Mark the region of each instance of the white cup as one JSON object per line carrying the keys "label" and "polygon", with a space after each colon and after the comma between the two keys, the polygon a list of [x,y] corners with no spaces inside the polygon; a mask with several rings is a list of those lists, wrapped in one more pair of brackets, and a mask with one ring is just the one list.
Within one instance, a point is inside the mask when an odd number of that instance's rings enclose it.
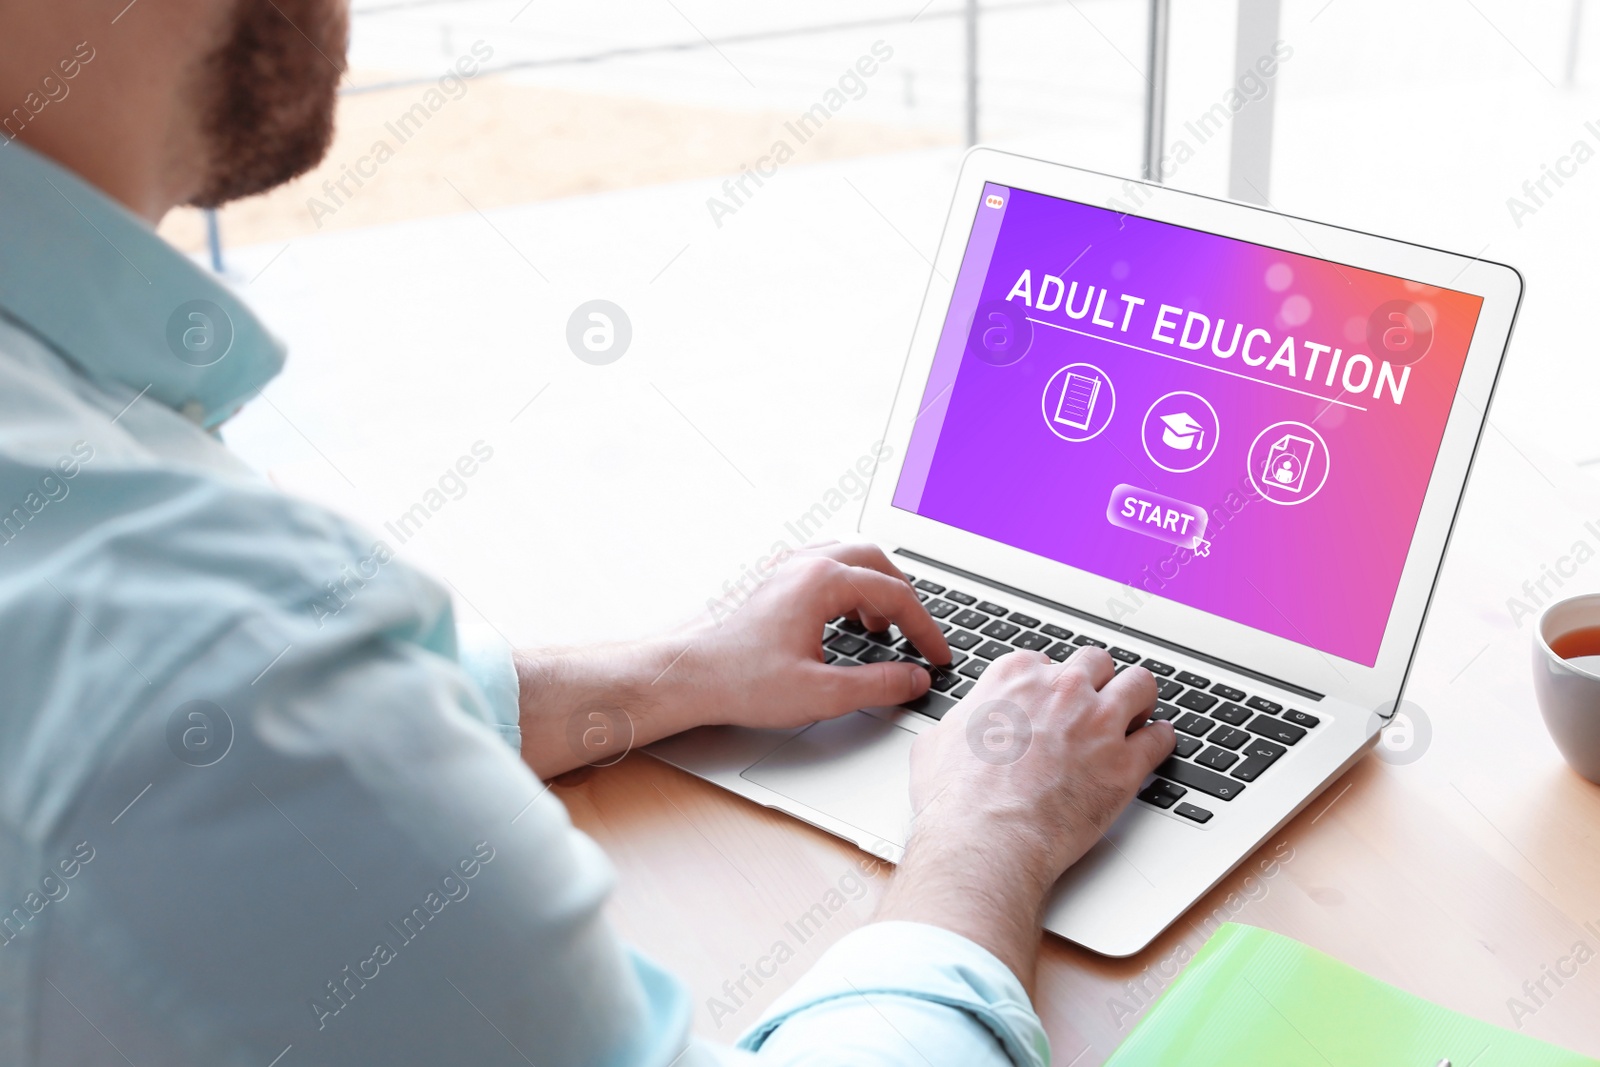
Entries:
{"label": "white cup", "polygon": [[1533,643],[1533,663],[1535,691],[1547,729],[1568,763],[1583,777],[1600,785],[1600,655],[1565,659],[1553,652],[1551,644],[1575,630],[1600,626],[1600,594],[1582,594],[1552,604],[1541,614]]}

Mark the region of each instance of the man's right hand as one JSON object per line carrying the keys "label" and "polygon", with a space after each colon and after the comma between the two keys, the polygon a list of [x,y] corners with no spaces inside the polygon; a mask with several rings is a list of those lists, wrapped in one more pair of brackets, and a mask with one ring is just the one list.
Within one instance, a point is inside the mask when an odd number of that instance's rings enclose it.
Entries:
{"label": "man's right hand", "polygon": [[938,724],[920,735],[912,749],[911,790],[915,817],[906,855],[876,917],[920,921],[952,929],[991,950],[1031,986],[1042,905],[1055,880],[1090,848],[1133,797],[1142,781],[1174,748],[1174,728],[1163,720],[1143,726],[1157,698],[1154,677],[1138,666],[1114,675],[1115,662],[1103,649],[1083,648],[1061,665],[1036,652],[1015,652],[995,660],[969,695]]}

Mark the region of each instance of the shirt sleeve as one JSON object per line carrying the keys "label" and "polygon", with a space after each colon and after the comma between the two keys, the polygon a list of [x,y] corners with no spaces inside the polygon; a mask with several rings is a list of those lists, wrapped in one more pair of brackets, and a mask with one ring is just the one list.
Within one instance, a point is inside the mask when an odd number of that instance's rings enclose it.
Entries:
{"label": "shirt sleeve", "polygon": [[757,1052],[759,1062],[811,1067],[838,1063],[943,1067],[983,1067],[1005,1065],[1044,1067],[1049,1061],[1049,1042],[1020,982],[995,956],[966,938],[938,927],[908,922],[884,922],[862,927],[835,944],[740,1040],[739,1047]]}
{"label": "shirt sleeve", "polygon": [[503,636],[486,624],[458,616],[458,652],[462,669],[475,684],[483,699],[483,705],[488,713],[490,724],[513,751],[520,752],[521,743],[520,724],[519,684],[512,658],[512,648]]}

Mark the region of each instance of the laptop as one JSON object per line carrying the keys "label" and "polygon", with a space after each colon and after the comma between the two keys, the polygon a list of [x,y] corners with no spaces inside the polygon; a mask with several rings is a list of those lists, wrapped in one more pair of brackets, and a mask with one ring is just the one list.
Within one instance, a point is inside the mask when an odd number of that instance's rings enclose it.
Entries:
{"label": "laptop", "polygon": [[[910,826],[908,754],[915,735],[936,725],[1000,654],[1027,648],[1061,661],[1083,646],[1105,647],[1121,668],[1148,667],[1160,686],[1153,716],[1174,722],[1178,746],[1095,847],[1059,880],[1045,913],[1045,928],[1102,955],[1136,954],[1368,751],[1399,702],[1521,297],[1521,277],[1508,266],[1183,192],[980,148],[966,155],[858,528],[894,555],[956,654],[924,698],[787,731],[707,727],[651,746],[667,763],[897,861]],[[839,618],[821,636],[824,659],[845,665],[919,656],[900,636]]]}

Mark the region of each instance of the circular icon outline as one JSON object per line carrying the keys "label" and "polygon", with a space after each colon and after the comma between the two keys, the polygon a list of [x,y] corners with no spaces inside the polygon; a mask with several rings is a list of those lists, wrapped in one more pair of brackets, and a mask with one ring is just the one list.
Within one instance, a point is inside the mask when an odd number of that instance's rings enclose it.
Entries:
{"label": "circular icon outline", "polygon": [[[225,309],[215,302],[207,299],[193,299],[178,305],[169,316],[166,325],[166,335],[169,351],[181,362],[196,369],[215,365],[228,355],[236,338],[236,331],[231,317]],[[203,327],[212,330],[213,340],[206,343],[209,347],[197,349],[190,346],[186,340],[192,331],[198,327],[193,321],[193,316],[198,314],[204,317]],[[214,357],[202,361],[191,357],[199,353],[208,353],[212,347],[219,350]],[[218,331],[225,331],[225,338],[217,340]]]}
{"label": "circular icon outline", "polygon": [[[636,726],[630,713],[621,706],[604,700],[588,701],[571,713],[568,721],[567,738],[569,750],[579,759],[581,768],[607,768],[615,765],[632,752],[636,739]],[[619,720],[627,725],[627,741],[614,756],[603,755],[593,759],[594,747],[588,744],[587,739],[594,730],[599,729],[609,732],[617,730]]]}
{"label": "circular icon outline", "polygon": [[[974,309],[967,336],[966,349],[987,365],[999,368],[1012,366],[1021,361],[1031,350],[1035,335],[1034,324],[1026,315],[1018,314],[1014,307],[1000,299],[980,302]],[[1016,354],[1000,358],[981,341],[974,343],[974,333],[978,328],[980,317],[996,313],[1006,316],[1017,340],[1013,347]]]}
{"label": "circular icon outline", "polygon": [[[1201,395],[1188,390],[1174,390],[1160,397],[1149,406],[1141,424],[1141,443],[1147,457],[1158,467],[1170,473],[1190,473],[1205,465],[1215,452],[1221,436],[1221,426],[1220,417],[1211,403]],[[1190,467],[1170,467],[1158,461],[1150,450],[1147,429],[1151,418],[1157,406],[1173,396],[1185,396],[1192,397],[1204,404],[1212,416],[1213,422],[1212,442],[1204,457]]]}
{"label": "circular icon outline", "polygon": [[[1251,443],[1246,455],[1247,475],[1254,487],[1264,500],[1279,506],[1294,506],[1308,502],[1318,494],[1325,485],[1331,472],[1331,451],[1322,435],[1309,425],[1292,420],[1285,420],[1271,424],[1258,433]],[[1257,446],[1266,435],[1279,427],[1296,427],[1312,435],[1323,450],[1324,458],[1322,476],[1315,488],[1295,500],[1281,500],[1273,498],[1261,484],[1256,475],[1254,455]]]}
{"label": "circular icon outline", "polygon": [[[168,717],[165,734],[169,750],[181,762],[192,767],[202,768],[215,765],[228,755],[237,734],[227,711],[213,701],[199,699],[186,702],[175,709]],[[203,730],[209,739],[214,731],[222,737],[221,753],[211,758],[209,749],[215,742],[207,741],[198,750],[187,742],[190,735],[196,729]],[[197,714],[204,717],[203,725],[190,725]]]}
{"label": "circular icon outline", "polygon": [[[1431,746],[1433,735],[1431,719],[1421,707],[1410,700],[1401,699],[1396,707],[1396,701],[1385,701],[1375,708],[1369,720],[1369,731],[1374,731],[1379,735],[1372,752],[1380,760],[1391,765],[1403,766],[1415,763],[1423,757]],[[1402,725],[1402,719],[1408,741],[1404,748],[1397,748],[1388,744],[1390,727]]]}
{"label": "circular icon outline", "polygon": [[[1097,437],[1106,430],[1114,419],[1117,399],[1114,383],[1110,375],[1097,365],[1085,362],[1075,362],[1062,367],[1052,374],[1047,381],[1041,396],[1041,412],[1047,427],[1058,439],[1071,443],[1084,443]],[[1049,412],[1049,400],[1054,382],[1067,372],[1075,368],[1085,368],[1095,373],[1103,382],[1110,393],[1111,401],[1110,410],[1103,425],[1098,429],[1084,437],[1069,437],[1057,430]]]}
{"label": "circular icon outline", "polygon": [[[994,699],[985,702],[971,713],[965,726],[965,737],[969,750],[980,761],[993,766],[1000,767],[1012,765],[1024,757],[1030,749],[1033,735],[1031,719],[1025,709],[1005,699]],[[1001,724],[993,722],[998,716],[1011,735],[1001,747],[991,747],[986,741],[989,732]]]}
{"label": "circular icon outline", "polygon": [[[594,299],[580,304],[568,317],[565,334],[568,347],[580,361],[593,366],[603,366],[618,362],[631,346],[633,332],[631,318],[621,306],[610,300]],[[594,315],[604,315],[610,332],[608,347],[601,349],[590,348],[585,339],[588,333],[599,327],[593,320]]]}
{"label": "circular icon outline", "polygon": [[[1374,356],[1398,366],[1414,366],[1426,358],[1437,339],[1438,326],[1424,302],[1400,298],[1386,301],[1374,309],[1368,317],[1366,327],[1366,341]],[[1403,316],[1414,337],[1420,339],[1419,349],[1413,354],[1396,353],[1383,339],[1395,328],[1392,324],[1395,314]],[[1426,329],[1418,329],[1416,320],[1419,316]]]}

